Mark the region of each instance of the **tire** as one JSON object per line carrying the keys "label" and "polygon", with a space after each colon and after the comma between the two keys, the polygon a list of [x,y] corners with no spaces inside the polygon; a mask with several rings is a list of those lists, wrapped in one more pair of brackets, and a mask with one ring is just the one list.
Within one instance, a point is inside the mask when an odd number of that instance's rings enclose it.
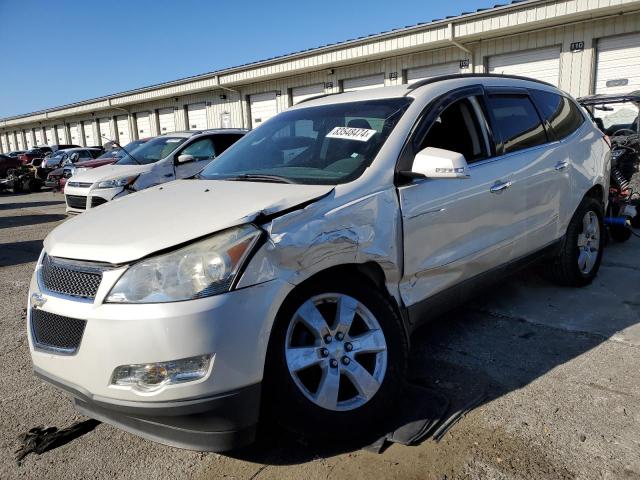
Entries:
{"label": "tire", "polygon": [[[601,262],[605,237],[604,232],[602,204],[593,198],[587,197],[581,203],[574,214],[570,222],[559,252],[553,261],[549,272],[552,280],[561,285],[579,287],[585,286],[591,283],[596,276]],[[590,229],[597,229],[593,233]]]}
{"label": "tire", "polygon": [[[375,422],[388,417],[394,402],[403,387],[408,361],[408,344],[401,320],[389,300],[368,279],[358,276],[307,284],[296,290],[283,306],[278,314],[270,340],[265,368],[265,401],[271,418],[287,429],[315,439],[337,438],[353,439],[373,433],[385,426]],[[314,317],[312,306],[318,306],[321,317],[328,319],[324,325],[330,330],[310,330],[302,319]],[[293,372],[298,362],[293,347],[313,352],[313,366]],[[335,321],[339,304],[348,312],[356,304],[355,314],[350,328],[346,330]],[[332,395],[318,395],[323,378],[338,380],[333,382],[327,381],[327,385],[339,385],[335,403]],[[386,343],[386,350],[363,354],[363,334],[371,340],[370,346]],[[354,376],[365,379],[367,388],[359,390],[351,380]],[[371,378],[380,380],[374,392],[375,383],[368,383]],[[368,398],[360,393],[368,390],[371,394]],[[332,339],[321,338],[328,331]],[[340,339],[340,329],[348,333]],[[368,372],[368,376],[362,374],[363,369]],[[324,393],[333,391],[327,387]]]}
{"label": "tire", "polygon": [[609,233],[612,239],[617,242],[621,243],[625,242],[630,238],[632,234],[630,229],[625,227],[615,226],[609,226]]}

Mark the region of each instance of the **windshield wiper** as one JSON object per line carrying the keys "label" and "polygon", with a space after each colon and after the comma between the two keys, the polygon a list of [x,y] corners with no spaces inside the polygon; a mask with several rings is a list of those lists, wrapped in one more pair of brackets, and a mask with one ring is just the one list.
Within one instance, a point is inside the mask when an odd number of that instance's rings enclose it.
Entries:
{"label": "windshield wiper", "polygon": [[222,177],[221,180],[240,181],[258,181],[278,183],[296,184],[297,182],[285,177],[275,175],[255,174],[241,174],[233,176],[226,177]]}

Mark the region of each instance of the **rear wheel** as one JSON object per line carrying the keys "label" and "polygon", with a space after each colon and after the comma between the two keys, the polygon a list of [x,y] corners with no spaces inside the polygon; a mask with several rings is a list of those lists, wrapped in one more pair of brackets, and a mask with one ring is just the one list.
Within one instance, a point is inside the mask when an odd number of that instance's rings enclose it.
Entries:
{"label": "rear wheel", "polygon": [[407,362],[408,347],[400,319],[389,301],[368,281],[359,277],[350,282],[340,280],[303,287],[289,300],[279,313],[270,342],[268,358],[265,370],[266,396],[277,420],[289,429],[316,437],[352,437],[371,432],[381,427],[373,420],[384,418],[403,385]]}
{"label": "rear wheel", "polygon": [[553,280],[562,285],[569,286],[584,286],[590,284],[597,274],[601,262],[604,243],[602,206],[597,200],[587,197],[582,201],[569,224],[563,244],[551,267],[550,273]]}

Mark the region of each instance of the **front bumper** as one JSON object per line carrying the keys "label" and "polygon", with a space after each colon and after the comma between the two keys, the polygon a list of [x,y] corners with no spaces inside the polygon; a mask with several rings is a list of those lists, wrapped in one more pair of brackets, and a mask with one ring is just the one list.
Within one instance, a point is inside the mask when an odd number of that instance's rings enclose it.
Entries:
{"label": "front bumper", "polygon": [[[269,337],[277,311],[292,287],[288,282],[275,280],[211,297],[174,303],[133,305],[103,303],[106,296],[126,268],[105,271],[94,301],[81,300],[42,290],[35,273],[31,283],[27,316],[29,345],[35,373],[73,395],[75,405],[80,412],[145,437],[170,445],[201,450],[226,449],[228,444],[234,447],[252,441],[259,410],[259,385],[262,379]],[[205,354],[212,354],[212,364],[206,376],[198,380],[165,386],[152,392],[111,384],[111,378],[116,366],[168,361]],[[77,350],[71,354],[60,354],[33,343],[31,293],[38,293],[43,300],[38,309],[56,315],[87,321]],[[235,405],[243,412],[235,412],[229,405]]]}
{"label": "front bumper", "polygon": [[234,391],[214,396],[185,401],[159,402],[142,406],[134,402],[108,402],[70,385],[36,367],[33,372],[43,380],[71,394],[75,408],[81,413],[147,439],[174,447],[202,451],[225,451],[245,446],[253,442],[259,417],[261,384],[256,384]]}
{"label": "front bumper", "polygon": [[117,195],[123,191],[122,187],[107,189],[95,189],[79,187],[72,187],[67,184],[64,189],[66,204],[66,211],[69,213],[81,213],[88,209],[96,207],[106,202],[110,201]]}

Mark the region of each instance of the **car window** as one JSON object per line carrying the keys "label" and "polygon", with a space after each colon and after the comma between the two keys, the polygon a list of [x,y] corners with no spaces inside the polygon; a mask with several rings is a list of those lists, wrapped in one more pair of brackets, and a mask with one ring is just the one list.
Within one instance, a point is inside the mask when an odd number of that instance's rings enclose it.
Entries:
{"label": "car window", "polygon": [[297,108],[286,111],[269,120],[250,132],[233,145],[216,161],[209,164],[200,175],[202,179],[222,179],[230,177],[259,175],[276,176],[295,183],[332,185],[348,182],[360,176],[373,161],[380,149],[411,102],[412,98],[403,97]]}
{"label": "car window", "polygon": [[209,137],[197,140],[192,143],[184,148],[180,153],[180,155],[189,155],[193,156],[196,161],[211,159],[215,158],[215,150],[214,146],[213,139]]}
{"label": "car window", "polygon": [[469,164],[488,157],[486,145],[478,119],[470,100],[466,98],[455,102],[446,108],[434,122],[431,126],[425,138],[419,146],[418,151],[428,147],[433,147],[452,151],[463,154]]}
{"label": "car window", "polygon": [[223,152],[230,146],[241,138],[242,138],[243,134],[217,134],[214,138],[215,148],[218,155],[219,155]]}
{"label": "car window", "polygon": [[151,164],[165,158],[174,151],[188,139],[184,137],[168,137],[162,136],[151,140],[131,150],[127,149],[128,152],[116,163],[120,165]]}
{"label": "car window", "polygon": [[496,124],[495,126],[501,136],[504,154],[544,144],[547,140],[546,133],[536,110],[528,95],[514,94],[494,94],[489,96],[490,105]]}
{"label": "car window", "polygon": [[531,94],[543,117],[551,126],[556,138],[560,140],[570,135],[574,132],[584,123],[585,119],[580,111],[573,101],[563,96],[551,92],[547,92],[539,90],[531,90]]}

